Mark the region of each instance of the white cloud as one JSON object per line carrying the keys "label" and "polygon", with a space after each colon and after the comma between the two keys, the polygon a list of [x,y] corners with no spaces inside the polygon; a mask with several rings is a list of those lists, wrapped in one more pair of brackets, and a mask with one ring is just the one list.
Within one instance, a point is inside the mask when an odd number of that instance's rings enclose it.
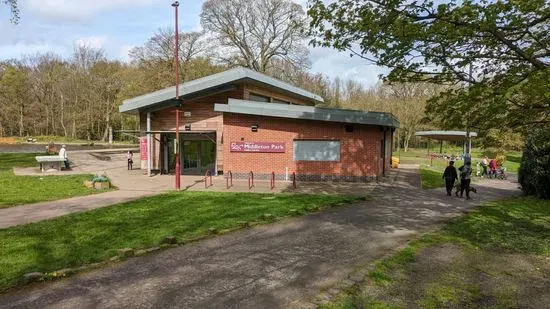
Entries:
{"label": "white cloud", "polygon": [[85,21],[90,20],[97,14],[107,10],[137,6],[147,6],[160,1],[158,0],[24,0],[22,6],[24,10],[29,11],[42,18],[50,20],[80,21]]}
{"label": "white cloud", "polygon": [[11,45],[4,45],[0,46],[0,59],[20,59],[26,55],[32,55],[38,53],[45,53],[50,52],[61,53],[61,50],[59,46],[44,44],[34,44],[18,43]]}
{"label": "white cloud", "polygon": [[343,80],[352,79],[368,87],[376,84],[379,80],[378,76],[381,74],[387,74],[389,70],[371,64],[366,60],[356,56],[350,57],[350,52],[338,52],[337,50],[328,48],[321,48],[310,48],[310,56],[312,63],[311,71],[317,73],[321,73],[328,76],[332,79],[338,77]]}
{"label": "white cloud", "polygon": [[107,36],[87,36],[89,37],[85,37],[79,38],[74,41],[74,45],[79,46],[85,46],[94,48],[99,49],[104,48],[108,38]]}
{"label": "white cloud", "polygon": [[129,53],[131,49],[135,47],[135,45],[127,44],[123,44],[119,49],[119,55],[117,58],[121,59],[123,61],[127,62],[130,60]]}

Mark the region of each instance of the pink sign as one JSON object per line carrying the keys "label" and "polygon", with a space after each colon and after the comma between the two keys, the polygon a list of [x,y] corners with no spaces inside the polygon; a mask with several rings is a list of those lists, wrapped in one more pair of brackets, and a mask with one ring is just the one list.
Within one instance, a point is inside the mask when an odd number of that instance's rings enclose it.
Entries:
{"label": "pink sign", "polygon": [[285,142],[231,142],[230,147],[230,152],[249,152],[270,153],[283,153],[286,151]]}
{"label": "pink sign", "polygon": [[147,160],[148,156],[147,153],[148,149],[147,144],[147,137],[145,136],[141,137],[140,138],[140,159],[143,160]]}

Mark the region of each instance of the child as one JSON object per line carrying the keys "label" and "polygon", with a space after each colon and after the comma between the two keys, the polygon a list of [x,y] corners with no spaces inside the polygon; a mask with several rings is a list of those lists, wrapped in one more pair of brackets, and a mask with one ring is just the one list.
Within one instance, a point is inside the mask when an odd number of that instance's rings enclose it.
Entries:
{"label": "child", "polygon": [[481,165],[479,161],[476,164],[476,172],[475,174],[478,178],[481,174]]}
{"label": "child", "polygon": [[128,166],[128,170],[132,170],[133,168],[133,153],[132,151],[128,151],[127,156]]}

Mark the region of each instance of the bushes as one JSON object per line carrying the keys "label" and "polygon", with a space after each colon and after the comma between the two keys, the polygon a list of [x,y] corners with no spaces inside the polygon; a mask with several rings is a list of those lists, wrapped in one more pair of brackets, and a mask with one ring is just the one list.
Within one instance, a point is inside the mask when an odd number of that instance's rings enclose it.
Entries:
{"label": "bushes", "polygon": [[495,158],[499,156],[503,156],[505,157],[506,152],[504,149],[500,148],[485,148],[483,152],[483,156],[487,156],[489,158]]}
{"label": "bushes", "polygon": [[526,137],[526,141],[518,177],[523,191],[527,195],[535,195],[541,198],[550,198],[550,126],[544,127],[532,130],[530,135]]}

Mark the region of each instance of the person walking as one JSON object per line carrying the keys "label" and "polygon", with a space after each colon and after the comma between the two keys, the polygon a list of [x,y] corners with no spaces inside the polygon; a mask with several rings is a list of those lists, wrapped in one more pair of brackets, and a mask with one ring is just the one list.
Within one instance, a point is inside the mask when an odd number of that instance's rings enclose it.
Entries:
{"label": "person walking", "polygon": [[133,153],[132,151],[128,151],[127,156],[127,158],[128,170],[132,170],[133,168]]}
{"label": "person walking", "polygon": [[497,166],[496,161],[495,159],[491,159],[489,163],[489,178],[491,178],[495,177],[496,179],[496,174]]}
{"label": "person walking", "polygon": [[65,159],[64,164],[66,169],[69,169],[70,167],[67,150],[65,145],[62,145],[60,150],[59,153],[59,157]]}
{"label": "person walking", "polygon": [[455,167],[454,166],[454,161],[450,161],[443,174],[443,178],[445,181],[446,189],[448,197],[449,196],[451,196],[453,187],[455,182],[458,178],[457,172]]}
{"label": "person walking", "polygon": [[488,176],[487,169],[489,163],[487,155],[486,157],[485,155],[481,163],[482,167],[482,170],[481,177]]}
{"label": "person walking", "polygon": [[472,173],[471,162],[470,160],[466,160],[465,165],[459,168],[461,180],[460,197],[464,197],[463,196],[464,191],[466,191],[466,199],[471,199],[469,193],[470,193],[471,173]]}

